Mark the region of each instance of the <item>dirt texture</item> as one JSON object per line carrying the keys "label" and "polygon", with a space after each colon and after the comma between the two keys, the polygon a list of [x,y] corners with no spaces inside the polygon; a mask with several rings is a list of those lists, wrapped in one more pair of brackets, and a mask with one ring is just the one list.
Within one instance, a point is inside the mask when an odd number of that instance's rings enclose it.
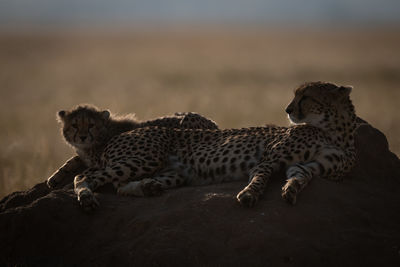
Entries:
{"label": "dirt texture", "polygon": [[60,189],[49,190],[44,181],[27,191],[12,193],[0,201],[0,266],[248,266],[400,266],[400,162],[397,156],[389,151],[386,136],[368,124],[361,124],[356,133],[357,164],[351,173],[340,183],[333,182],[316,177],[301,194],[295,206],[289,205],[282,200],[280,193],[285,180],[284,173],[277,173],[273,178],[263,197],[255,208],[249,209],[240,206],[235,199],[236,194],[245,186],[246,181],[199,187],[184,187],[168,191],[158,197],[146,198],[123,197],[115,194],[115,190],[107,186],[95,193],[101,205],[95,212],[87,213],[81,210],[72,189],[73,177],[69,177]]}

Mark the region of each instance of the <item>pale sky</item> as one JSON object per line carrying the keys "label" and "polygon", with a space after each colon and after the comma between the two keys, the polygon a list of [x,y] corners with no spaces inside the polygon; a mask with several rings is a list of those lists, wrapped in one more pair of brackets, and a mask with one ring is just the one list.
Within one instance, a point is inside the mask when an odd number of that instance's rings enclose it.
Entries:
{"label": "pale sky", "polygon": [[71,26],[77,25],[90,26],[98,24],[111,24],[158,23],[220,23],[257,24],[279,23],[288,24],[293,23],[341,25],[351,24],[360,25],[400,24],[400,0],[253,0],[122,0],[0,0],[0,26],[34,25]]}

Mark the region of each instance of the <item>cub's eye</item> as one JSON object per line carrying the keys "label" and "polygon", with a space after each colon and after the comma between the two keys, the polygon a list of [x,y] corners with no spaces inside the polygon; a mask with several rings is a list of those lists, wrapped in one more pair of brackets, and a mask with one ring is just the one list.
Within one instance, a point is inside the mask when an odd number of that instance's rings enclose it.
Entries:
{"label": "cub's eye", "polygon": [[322,103],[314,98],[310,98],[310,100],[317,104],[322,105],[324,105]]}
{"label": "cub's eye", "polygon": [[88,126],[89,129],[94,127],[94,124],[92,123],[91,122]]}
{"label": "cub's eye", "polygon": [[77,127],[78,129],[78,126],[75,122],[74,124],[73,122],[72,127],[76,129]]}
{"label": "cub's eye", "polygon": [[299,106],[301,106],[305,100],[309,98],[308,96],[303,96],[298,103]]}

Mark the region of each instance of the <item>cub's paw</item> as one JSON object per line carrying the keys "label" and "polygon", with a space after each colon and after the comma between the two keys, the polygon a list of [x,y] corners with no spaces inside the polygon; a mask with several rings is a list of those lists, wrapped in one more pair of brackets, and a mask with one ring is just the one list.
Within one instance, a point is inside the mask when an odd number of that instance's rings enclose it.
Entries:
{"label": "cub's paw", "polygon": [[47,186],[52,189],[53,189],[59,186],[61,182],[67,178],[68,177],[68,173],[62,170],[57,170],[52,176],[47,179]]}
{"label": "cub's paw", "polygon": [[57,186],[59,183],[58,184],[57,179],[53,176],[47,179],[47,186],[52,189],[57,187]]}
{"label": "cub's paw", "polygon": [[99,203],[96,199],[93,193],[89,191],[80,191],[78,195],[78,200],[83,210],[88,211],[92,211],[99,207]]}
{"label": "cub's paw", "polygon": [[238,199],[239,203],[246,207],[254,207],[255,205],[258,201],[258,195],[256,194],[252,191],[248,189],[245,189],[240,192],[239,192],[237,196],[237,201]]}
{"label": "cub's paw", "polygon": [[300,190],[301,185],[300,184],[296,179],[292,178],[293,179],[289,179],[286,184],[282,187],[282,193],[281,195],[284,200],[293,205],[295,204],[297,199],[297,195]]}
{"label": "cub's paw", "polygon": [[162,187],[162,183],[159,182],[153,179],[149,179],[149,178],[141,181],[141,188],[144,196],[157,196],[161,195],[163,191]]}
{"label": "cub's paw", "polygon": [[63,179],[64,177],[63,173],[59,172],[54,173],[52,176],[47,179],[47,186],[52,189],[56,188],[60,183]]}

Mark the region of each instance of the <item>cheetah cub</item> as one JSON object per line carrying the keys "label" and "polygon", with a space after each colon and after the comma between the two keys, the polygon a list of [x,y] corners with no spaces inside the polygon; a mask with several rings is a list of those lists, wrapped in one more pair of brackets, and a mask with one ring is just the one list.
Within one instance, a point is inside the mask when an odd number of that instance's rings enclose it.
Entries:
{"label": "cheetah cub", "polygon": [[263,192],[272,173],[281,168],[285,168],[287,181],[282,190],[282,197],[291,204],[295,203],[298,195],[315,175],[336,180],[351,169],[355,161],[354,134],[356,126],[356,116],[350,97],[351,87],[324,82],[311,82],[303,85],[296,89],[294,98],[286,110],[293,125],[286,127],[271,126],[237,129],[217,130],[176,129],[160,127],[152,127],[140,128],[117,135],[110,139],[92,168],[75,177],[74,184],[78,200],[86,211],[97,207],[98,203],[93,192],[101,185],[111,182],[118,187],[118,194],[140,196],[158,195],[162,190],[186,184],[193,185],[201,185],[249,178],[249,183],[237,196],[237,200],[243,205],[249,207],[254,206]]}
{"label": "cheetah cub", "polygon": [[176,113],[173,115],[142,122],[138,121],[133,114],[121,116],[112,116],[108,110],[101,111],[96,107],[92,105],[80,105],[69,111],[58,111],[58,119],[62,124],[62,133],[67,143],[74,147],[78,155],[71,158],[50,177],[47,179],[47,185],[51,188],[56,188],[64,178],[72,175],[74,176],[82,172],[89,167],[99,167],[99,164],[102,152],[106,144],[112,137],[131,130],[142,127],[157,126],[171,128],[211,129],[219,129],[215,122],[200,115],[192,112],[184,113]]}

